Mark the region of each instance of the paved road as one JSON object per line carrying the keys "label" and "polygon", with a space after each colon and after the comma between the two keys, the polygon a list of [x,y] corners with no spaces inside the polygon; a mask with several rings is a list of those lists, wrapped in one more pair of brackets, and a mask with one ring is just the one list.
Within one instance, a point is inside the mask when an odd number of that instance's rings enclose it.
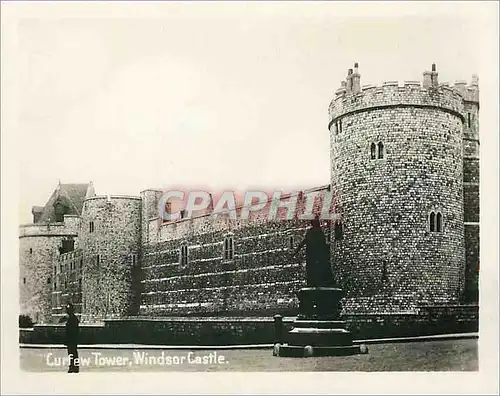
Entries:
{"label": "paved road", "polygon": [[[81,372],[148,371],[238,371],[242,372],[255,371],[267,372],[271,371],[474,371],[478,370],[478,348],[476,339],[463,339],[369,345],[369,354],[341,357],[285,358],[273,357],[271,349],[237,350],[181,350],[141,349],[135,350],[111,349],[80,349]],[[20,348],[21,369],[33,372],[49,371],[65,373],[67,369],[66,351],[62,349],[30,349]]]}

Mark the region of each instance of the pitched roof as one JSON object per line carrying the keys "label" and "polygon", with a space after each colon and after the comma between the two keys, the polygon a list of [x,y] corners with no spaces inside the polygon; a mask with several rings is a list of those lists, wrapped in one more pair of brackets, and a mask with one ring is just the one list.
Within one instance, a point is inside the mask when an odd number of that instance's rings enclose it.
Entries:
{"label": "pitched roof", "polygon": [[56,217],[55,212],[55,207],[56,202],[59,202],[66,207],[66,214],[73,215],[80,215],[83,207],[83,203],[86,197],[88,189],[91,189],[93,195],[93,190],[92,183],[86,183],[84,184],[59,184],[43,208],[43,211],[38,221],[43,223],[50,222],[54,222]]}

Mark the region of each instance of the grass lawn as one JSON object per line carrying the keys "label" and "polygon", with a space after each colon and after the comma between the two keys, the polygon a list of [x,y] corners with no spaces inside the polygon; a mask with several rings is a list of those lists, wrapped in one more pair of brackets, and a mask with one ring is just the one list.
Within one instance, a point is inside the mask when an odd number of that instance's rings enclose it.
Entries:
{"label": "grass lawn", "polygon": [[[105,349],[101,350],[83,349],[79,351],[81,362],[80,372],[113,371],[238,371],[242,372],[255,371],[267,372],[278,371],[426,371],[478,371],[478,339],[462,339],[460,340],[447,340],[369,345],[369,354],[340,357],[284,358],[272,356],[272,349],[199,351],[177,350],[141,350]],[[66,349],[34,349],[20,348],[20,364],[22,370],[37,372],[47,371],[63,373],[67,372]]]}

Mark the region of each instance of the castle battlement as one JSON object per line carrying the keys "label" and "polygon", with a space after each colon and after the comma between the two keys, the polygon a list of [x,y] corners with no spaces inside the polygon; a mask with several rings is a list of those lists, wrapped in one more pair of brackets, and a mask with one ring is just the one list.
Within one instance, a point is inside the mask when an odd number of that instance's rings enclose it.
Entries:
{"label": "castle battlement", "polygon": [[424,72],[424,81],[386,81],[381,85],[368,85],[360,86],[360,76],[357,72],[357,64],[355,64],[355,73],[350,68],[346,81],[342,81],[341,86],[336,92],[329,108],[329,114],[330,124],[338,118],[350,113],[362,111],[369,108],[407,106],[440,108],[458,114],[463,120],[464,100],[479,102],[478,76],[473,76],[472,82],[468,87],[466,81],[457,81],[452,85],[448,82],[438,83],[434,64],[432,72]]}
{"label": "castle battlement", "polygon": [[66,261],[73,260],[82,256],[82,251],[79,249],[69,252],[58,255],[57,257],[57,261],[60,262],[64,262]]}
{"label": "castle battlement", "polygon": [[77,236],[78,232],[78,228],[76,222],[70,225],[61,222],[61,223],[32,224],[24,224],[19,227],[19,238],[28,237],[32,237],[55,236],[53,237],[62,236]]}
{"label": "castle battlement", "polygon": [[141,197],[136,196],[122,195],[98,195],[100,196],[95,195],[97,196],[87,197],[84,202],[95,200],[104,200],[108,199],[113,200],[141,200]]}
{"label": "castle battlement", "polygon": [[372,86],[364,87],[360,92],[354,93],[350,93],[344,92],[336,96],[330,105],[329,111],[330,123],[343,116],[350,113],[362,111],[366,109],[377,107],[383,108],[386,107],[409,106],[422,107],[432,107],[444,109],[457,114],[462,118],[464,108],[462,95],[456,90],[451,87],[442,85],[434,89],[425,88],[419,84],[412,82],[404,82],[401,86],[398,81],[384,83],[382,86]]}

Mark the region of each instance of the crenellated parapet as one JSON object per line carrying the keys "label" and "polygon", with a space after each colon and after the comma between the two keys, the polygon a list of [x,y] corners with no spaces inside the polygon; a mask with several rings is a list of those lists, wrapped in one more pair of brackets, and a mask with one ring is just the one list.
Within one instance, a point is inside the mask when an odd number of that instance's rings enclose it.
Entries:
{"label": "crenellated parapet", "polygon": [[57,262],[62,262],[71,261],[79,258],[82,256],[82,252],[81,249],[77,249],[79,250],[75,250],[61,254],[58,256],[57,257]]}
{"label": "crenellated parapet", "polygon": [[463,118],[463,113],[464,109],[462,96],[457,90],[445,85],[441,85],[436,88],[431,89],[423,87],[420,83],[413,81],[406,81],[402,83],[395,81],[389,81],[380,86],[374,86],[370,85],[362,87],[359,93],[349,93],[344,90],[337,90],[336,96],[330,104],[329,113],[329,118],[330,124],[345,115],[360,112],[367,109],[380,108],[403,107],[418,107],[439,108],[456,114]]}
{"label": "crenellated parapet", "polygon": [[[406,107],[438,108],[459,115],[464,121],[464,101],[479,102],[479,94],[478,77],[474,75],[470,86],[464,81],[458,81],[452,86],[448,83],[439,83],[437,79],[438,74],[433,64],[433,71],[424,73],[423,81],[386,81],[381,86],[369,85],[359,86],[360,75],[357,71],[357,63],[354,72],[348,71],[347,82],[343,81],[340,88],[335,92],[335,96],[329,105],[329,127],[335,121],[345,115],[361,112],[367,109],[379,108]],[[354,75],[355,84],[351,83]]]}
{"label": "crenellated parapet", "polygon": [[479,79],[477,75],[473,75],[471,83],[468,86],[466,81],[460,80],[455,82],[453,88],[460,93],[464,101],[468,102],[472,102],[479,103]]}

